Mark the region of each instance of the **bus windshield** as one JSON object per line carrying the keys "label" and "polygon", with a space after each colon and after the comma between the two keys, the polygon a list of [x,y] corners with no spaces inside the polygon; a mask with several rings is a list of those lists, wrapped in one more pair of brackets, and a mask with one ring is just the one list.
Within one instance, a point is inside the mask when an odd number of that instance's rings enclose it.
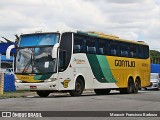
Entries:
{"label": "bus windshield", "polygon": [[59,34],[57,33],[46,33],[42,34],[38,33],[40,34],[33,34],[25,35],[21,35],[21,37],[19,47],[23,47],[36,46],[50,45],[54,45],[58,42]]}
{"label": "bus windshield", "polygon": [[56,72],[56,58],[52,58],[52,51],[53,47],[57,42],[58,44],[59,34],[55,33],[46,33],[44,34],[34,34],[22,35],[21,38],[19,45],[19,48],[17,49],[16,66],[16,71],[14,72],[21,74],[36,74],[51,73]]}
{"label": "bus windshield", "polygon": [[51,54],[53,47],[49,47],[50,46],[46,47],[36,47],[22,48],[18,49],[17,53],[16,64],[16,71],[14,72],[19,73],[25,73],[23,74],[28,73],[39,74],[48,73],[52,73],[56,71],[56,59],[54,58],[52,58]]}

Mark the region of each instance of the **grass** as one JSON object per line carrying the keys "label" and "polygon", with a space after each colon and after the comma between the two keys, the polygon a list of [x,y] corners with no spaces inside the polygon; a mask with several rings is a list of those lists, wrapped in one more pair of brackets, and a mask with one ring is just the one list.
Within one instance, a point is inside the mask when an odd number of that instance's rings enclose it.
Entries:
{"label": "grass", "polygon": [[5,92],[2,94],[0,94],[0,99],[9,98],[21,98],[29,96],[27,95],[32,95],[35,93],[28,91],[17,91],[13,92]]}

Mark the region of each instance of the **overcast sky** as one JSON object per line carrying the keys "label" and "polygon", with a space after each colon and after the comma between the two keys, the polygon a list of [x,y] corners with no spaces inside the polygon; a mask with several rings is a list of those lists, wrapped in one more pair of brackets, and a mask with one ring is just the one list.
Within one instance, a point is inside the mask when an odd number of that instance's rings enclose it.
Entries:
{"label": "overcast sky", "polygon": [[70,31],[74,30],[91,31],[97,31],[117,35],[122,38],[126,39],[137,40],[135,41],[142,40],[146,42],[146,43],[150,45],[150,49],[154,49],[160,51],[160,0],[0,0],[0,35],[13,40],[15,39],[14,35],[16,34],[20,35],[22,33],[30,33],[38,31],[48,32],[59,31]]}

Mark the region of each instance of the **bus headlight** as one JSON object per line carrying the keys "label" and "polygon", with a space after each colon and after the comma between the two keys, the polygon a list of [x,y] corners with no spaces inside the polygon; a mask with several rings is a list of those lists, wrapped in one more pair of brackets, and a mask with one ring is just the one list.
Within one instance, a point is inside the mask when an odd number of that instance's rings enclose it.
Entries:
{"label": "bus headlight", "polygon": [[56,78],[52,78],[45,80],[45,82],[52,82],[56,80]]}

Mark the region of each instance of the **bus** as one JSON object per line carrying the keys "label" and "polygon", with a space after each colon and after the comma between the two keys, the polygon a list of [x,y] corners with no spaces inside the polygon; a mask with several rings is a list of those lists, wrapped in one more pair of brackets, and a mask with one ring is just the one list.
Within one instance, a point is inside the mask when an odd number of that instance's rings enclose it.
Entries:
{"label": "bus", "polygon": [[41,33],[23,34],[20,36],[20,40],[16,48],[15,76],[16,80],[15,79],[16,90],[23,90],[36,91],[40,97],[47,97],[50,93],[59,91],[60,92],[69,92],[71,96],[80,96],[84,90],[90,89],[94,90],[97,95],[109,94],[111,90],[118,90],[122,93],[138,93],[138,89],[144,88],[150,85],[150,67],[149,46],[142,41],[125,40],[118,37],[118,36],[106,34],[100,32],[88,31],[90,32],[77,31],[75,32],[68,32],[58,33],[60,32]]}

